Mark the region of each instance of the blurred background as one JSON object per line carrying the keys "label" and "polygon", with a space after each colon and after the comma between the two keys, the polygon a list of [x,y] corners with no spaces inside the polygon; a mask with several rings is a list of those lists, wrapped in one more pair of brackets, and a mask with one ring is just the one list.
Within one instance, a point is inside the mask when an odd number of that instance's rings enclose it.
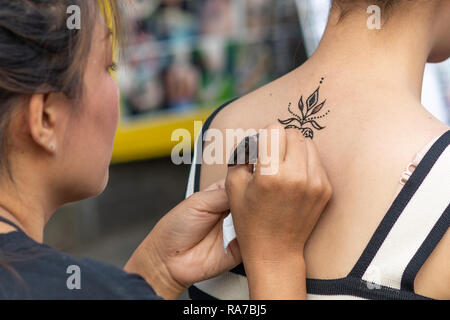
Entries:
{"label": "blurred background", "polygon": [[[184,199],[189,166],[173,164],[170,157],[171,149],[179,142],[170,140],[174,129],[185,128],[193,133],[195,120],[204,120],[220,105],[232,99],[243,95],[298,67],[313,53],[325,28],[330,4],[328,0],[140,0],[135,2],[128,21],[131,27],[130,44],[117,76],[121,89],[121,121],[116,139],[108,187],[101,196],[64,207],[51,220],[46,229],[45,243],[78,257],[90,257],[122,267],[139,244],[163,215]],[[423,102],[430,112],[443,122],[450,123],[450,60],[445,63],[427,66],[424,89]]]}

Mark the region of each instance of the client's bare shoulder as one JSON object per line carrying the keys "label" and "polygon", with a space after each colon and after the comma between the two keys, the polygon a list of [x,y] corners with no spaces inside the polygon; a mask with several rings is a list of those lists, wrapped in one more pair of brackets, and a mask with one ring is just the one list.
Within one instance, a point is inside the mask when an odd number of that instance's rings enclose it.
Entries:
{"label": "client's bare shoulder", "polygon": [[[222,153],[220,164],[210,164],[203,162],[201,176],[201,190],[226,176],[228,155],[234,150],[235,144],[227,145],[225,138],[228,130],[235,129],[246,131],[250,129],[258,130],[276,121],[277,106],[280,106],[287,97],[281,94],[283,85],[288,82],[288,74],[238,99],[227,105],[215,116],[208,129],[213,129],[220,130],[224,138]],[[208,149],[209,142],[206,140],[204,150]]]}
{"label": "client's bare shoulder", "polygon": [[[211,123],[211,128],[225,129],[232,128],[239,128],[246,129],[260,126],[264,122],[272,123],[274,121],[273,117],[277,106],[281,105],[282,101],[287,99],[287,92],[286,87],[282,87],[289,83],[291,74],[288,74],[280,78],[239,98],[228,105],[224,109],[220,111]],[[272,113],[271,110],[267,110],[269,106],[273,107]]]}

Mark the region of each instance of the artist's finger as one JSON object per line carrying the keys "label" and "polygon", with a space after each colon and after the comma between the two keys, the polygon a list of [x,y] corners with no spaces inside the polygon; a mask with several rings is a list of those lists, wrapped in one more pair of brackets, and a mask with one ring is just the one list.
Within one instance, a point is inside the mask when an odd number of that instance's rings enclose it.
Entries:
{"label": "artist's finger", "polygon": [[223,180],[220,180],[206,188],[204,191],[211,191],[221,189],[225,189],[225,179],[221,179]]}
{"label": "artist's finger", "polygon": [[190,207],[198,211],[212,213],[222,213],[229,210],[229,203],[227,194],[225,189],[217,189],[215,190],[198,192],[194,194],[186,200]]}
{"label": "artist's finger", "polygon": [[255,173],[256,176],[261,175],[270,174],[270,172],[276,173],[279,168],[281,163],[284,161],[286,152],[286,133],[284,127],[279,124],[274,124],[267,127],[267,128],[260,132],[258,144],[258,159],[256,168]]}
{"label": "artist's finger", "polygon": [[252,177],[253,171],[253,165],[237,165],[228,168],[227,177],[225,183],[226,189],[229,195],[232,196],[238,194],[244,194],[248,184]]}
{"label": "artist's finger", "polygon": [[287,144],[286,149],[285,164],[287,169],[291,172],[302,172],[306,173],[308,164],[308,151],[306,143],[306,139],[300,131],[296,129],[287,129],[286,132],[286,136]]}

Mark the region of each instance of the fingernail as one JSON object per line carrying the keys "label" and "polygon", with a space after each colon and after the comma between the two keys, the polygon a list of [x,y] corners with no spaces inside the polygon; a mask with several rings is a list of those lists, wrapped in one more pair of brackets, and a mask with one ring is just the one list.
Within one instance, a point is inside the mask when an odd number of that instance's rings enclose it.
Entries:
{"label": "fingernail", "polygon": [[258,142],[259,134],[249,136],[245,138],[240,142],[238,146],[231,155],[228,163],[228,167],[232,167],[237,165],[252,164],[256,164],[258,156]]}

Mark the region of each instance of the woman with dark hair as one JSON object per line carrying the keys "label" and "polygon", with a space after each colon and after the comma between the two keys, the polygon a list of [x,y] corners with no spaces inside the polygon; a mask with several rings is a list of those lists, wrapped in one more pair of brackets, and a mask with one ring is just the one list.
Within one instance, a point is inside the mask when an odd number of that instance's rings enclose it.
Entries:
{"label": "woman with dark hair", "polygon": [[[257,130],[274,121],[302,133],[304,137],[315,141],[334,190],[333,196],[325,209],[301,253],[306,267],[308,299],[414,299],[427,298],[450,299],[450,236],[449,229],[450,175],[450,127],[435,118],[421,105],[422,80],[426,63],[446,60],[450,55],[450,0],[409,1],[405,0],[333,0],[327,28],[318,48],[309,60],[292,72],[261,88],[222,107],[212,115],[203,128],[205,133],[211,128],[223,131],[236,128]],[[194,285],[190,290],[190,298],[247,299],[249,295],[246,279],[247,268],[244,264],[216,278]],[[212,182],[227,175],[227,167],[218,163],[193,167],[189,190],[199,191]],[[273,278],[278,280],[290,276],[274,271]],[[233,145],[219,152],[228,157]],[[203,150],[213,150],[211,142],[206,142]],[[280,281],[273,281],[273,298]],[[230,198],[231,212],[237,212]],[[290,269],[291,277],[298,271]]]}
{"label": "woman with dark hair", "polygon": [[[55,211],[64,204],[97,195],[103,191],[108,180],[108,170],[118,118],[118,88],[109,72],[115,68],[112,37],[122,43],[121,21],[118,0],[93,1],[79,0],[0,0],[0,272],[0,299],[145,299],[176,298],[193,283],[213,277],[239,264],[242,259],[237,242],[232,243],[226,255],[223,249],[221,227],[223,219],[229,208],[227,193],[248,195],[234,204],[241,204],[249,199],[265,206],[265,211],[249,208],[236,211],[236,217],[243,213],[241,229],[250,234],[268,230],[247,220],[254,216],[263,221],[273,213],[272,205],[282,202],[291,208],[279,222],[279,234],[290,235],[277,240],[278,234],[263,239],[249,237],[240,241],[240,245],[270,249],[276,242],[278,250],[252,251],[253,283],[256,295],[267,288],[258,286],[265,275],[264,260],[301,246],[329,198],[331,189],[313,144],[305,141],[298,133],[279,128],[279,140],[261,140],[261,151],[271,143],[280,145],[280,158],[274,158],[281,171],[270,177],[261,176],[257,167],[254,179],[241,180],[248,174],[245,166],[232,168],[226,191],[223,182],[216,183],[183,202],[165,216],[132,255],[123,270],[87,259],[77,259],[42,244],[44,227]],[[275,193],[268,186],[281,183],[289,172],[287,167],[306,174],[289,176],[293,186],[305,195],[302,204],[308,208],[303,210],[296,199],[284,198],[291,191],[280,187]],[[68,7],[81,17],[81,29],[67,27]],[[298,286],[287,288],[286,296],[302,298],[306,294],[303,282],[299,279]],[[314,188],[306,184],[307,170],[320,173]],[[300,213],[304,224],[293,227],[288,221]],[[301,258],[293,264],[302,267]],[[308,163],[297,161],[308,156]]]}

